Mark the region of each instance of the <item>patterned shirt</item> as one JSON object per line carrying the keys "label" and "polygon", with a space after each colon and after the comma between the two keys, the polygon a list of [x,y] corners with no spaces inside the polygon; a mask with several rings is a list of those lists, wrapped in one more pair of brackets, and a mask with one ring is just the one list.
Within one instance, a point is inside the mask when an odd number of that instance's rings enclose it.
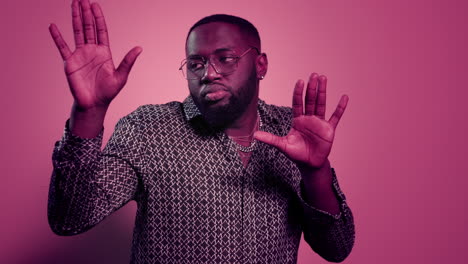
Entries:
{"label": "patterned shirt", "polygon": [[[119,120],[114,132],[105,148],[101,152],[102,132],[95,138],[86,139],[73,135],[66,124],[63,138],[55,144],[53,155],[53,171],[49,193],[48,215],[50,227],[57,235],[75,235],[90,229],[112,213],[133,199],[138,203],[132,245],[131,263],[296,263],[301,232],[312,249],[325,259],[331,261],[340,261],[347,257],[354,245],[354,226],[352,214],[340,189],[333,169],[333,188],[340,205],[340,213],[333,215],[310,206],[303,199],[303,186],[300,173],[296,165],[274,147],[258,142],[247,166],[243,166],[234,142],[221,131],[212,130],[206,123],[194,103],[190,96],[183,102],[172,102],[160,105],[145,105]],[[259,99],[258,108],[262,124],[261,130],[283,136],[290,130],[292,118],[291,108],[269,105]]]}

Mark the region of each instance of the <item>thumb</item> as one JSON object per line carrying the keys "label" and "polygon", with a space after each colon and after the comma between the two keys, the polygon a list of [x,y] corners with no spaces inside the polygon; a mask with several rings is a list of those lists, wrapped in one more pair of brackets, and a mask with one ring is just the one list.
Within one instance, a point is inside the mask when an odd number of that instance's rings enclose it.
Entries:
{"label": "thumb", "polygon": [[121,62],[116,70],[116,73],[120,79],[126,82],[127,79],[130,71],[135,63],[136,59],[140,54],[142,52],[142,48],[140,47],[135,47],[129,51]]}
{"label": "thumb", "polygon": [[254,134],[254,138],[260,141],[275,147],[279,149],[280,151],[284,152],[286,148],[286,143],[284,138],[282,137],[277,136],[267,132],[261,131],[256,131]]}

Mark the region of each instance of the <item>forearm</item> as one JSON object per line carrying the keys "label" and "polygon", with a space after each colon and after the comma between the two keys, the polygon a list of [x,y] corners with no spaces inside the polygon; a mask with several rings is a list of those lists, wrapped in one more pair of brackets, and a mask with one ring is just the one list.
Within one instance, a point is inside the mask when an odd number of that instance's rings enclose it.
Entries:
{"label": "forearm", "polygon": [[327,158],[327,160],[321,168],[315,169],[308,168],[304,167],[300,167],[300,169],[304,185],[304,196],[305,202],[311,206],[334,215],[338,214],[340,211],[339,202],[333,190],[332,181],[332,175],[330,163]]}
{"label": "forearm", "polygon": [[[313,190],[306,191],[304,180],[301,188],[301,192],[304,214],[304,238],[311,247],[316,252],[326,260],[334,262],[339,262],[345,259],[349,254],[353,248],[355,235],[354,225],[354,221],[352,213],[346,202],[346,197],[339,187],[337,179],[333,169],[331,169],[328,161],[327,169],[331,174],[331,178],[323,177],[323,181],[328,183],[322,188],[326,189],[330,185],[333,198],[327,196],[328,194],[313,194]],[[335,205],[338,207],[337,212],[333,209]],[[305,198],[312,195],[312,198]],[[330,178],[330,183],[327,182]],[[315,191],[320,193],[320,190]]]}
{"label": "forearm", "polygon": [[[138,182],[132,158],[138,159],[137,150],[132,148],[131,143],[136,143],[136,138],[127,135],[136,135],[135,127],[129,122],[121,120],[118,125],[119,129],[114,133],[104,151],[100,150],[102,139],[102,129],[96,138],[82,138],[72,134],[67,125],[62,140],[56,143],[52,157],[54,170],[52,175],[49,193],[49,204],[48,208],[49,224],[54,232],[61,235],[71,235],[83,232],[95,225],[111,213],[133,198]],[[112,168],[119,168],[118,171]]]}
{"label": "forearm", "polygon": [[311,247],[315,252],[328,261],[335,262],[340,262],[347,258],[351,252],[354,245],[355,237],[355,230],[353,216],[348,206],[344,202],[341,206],[341,213],[335,218],[324,214],[318,211],[308,210],[306,214],[304,229],[304,239]]}
{"label": "forearm", "polygon": [[63,235],[74,235],[85,231],[93,226],[106,216],[106,212],[95,210],[98,208],[109,208],[109,203],[104,193],[100,190],[97,180],[101,172],[99,171],[100,149],[102,138],[102,132],[96,138],[85,139],[72,134],[68,123],[61,141],[56,143],[52,156],[53,170],[49,192],[48,212],[49,222],[52,229],[56,234]]}

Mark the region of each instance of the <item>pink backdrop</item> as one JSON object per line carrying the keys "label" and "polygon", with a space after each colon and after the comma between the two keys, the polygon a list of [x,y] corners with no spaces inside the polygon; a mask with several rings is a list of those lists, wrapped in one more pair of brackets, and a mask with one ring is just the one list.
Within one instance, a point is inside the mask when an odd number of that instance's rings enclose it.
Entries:
{"label": "pink backdrop", "polygon": [[[177,69],[184,54],[184,40],[189,27],[198,19],[211,13],[228,13],[247,18],[258,27],[270,62],[269,72],[261,85],[261,97],[269,103],[290,105],[293,86],[298,78],[306,79],[313,70],[328,76],[328,117],[334,109],[341,95],[347,93],[351,99],[339,127],[330,159],[337,172],[341,186],[355,215],[357,237],[355,247],[345,263],[465,263],[468,256],[465,204],[468,200],[465,191],[467,183],[467,128],[465,102],[468,95],[466,78],[468,55],[467,49],[468,1],[313,1],[309,0],[269,1],[240,0],[236,1],[174,1],[170,3],[155,0],[123,1],[101,0],[107,20],[114,59],[119,62],[125,53],[136,44],[145,49],[136,64],[127,85],[112,105],[105,123],[107,140],[118,119],[142,104],[182,100],[188,93],[185,81],[181,78]],[[1,186],[0,263],[128,263],[133,223],[136,206],[132,202],[87,233],[73,237],[57,237],[48,228],[46,212],[48,187],[51,173],[51,154],[54,143],[60,138],[72,101],[65,78],[61,59],[48,33],[49,22],[55,22],[73,49],[69,1],[10,0],[2,2],[1,15],[1,113]],[[299,251],[299,263],[326,263],[303,242]]]}

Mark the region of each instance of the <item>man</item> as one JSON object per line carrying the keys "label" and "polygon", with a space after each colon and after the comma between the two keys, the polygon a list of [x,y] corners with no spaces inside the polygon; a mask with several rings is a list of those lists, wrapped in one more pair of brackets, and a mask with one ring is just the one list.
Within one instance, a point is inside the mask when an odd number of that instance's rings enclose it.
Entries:
{"label": "man", "polygon": [[73,235],[86,231],[132,199],[138,204],[131,258],[131,263],[296,263],[301,232],[313,250],[329,261],[342,261],[351,251],[354,241],[353,217],[328,160],[336,127],[346,107],[348,97],[344,96],[329,121],[325,120],[326,77],[312,74],[308,82],[303,106],[304,81],[298,81],[294,90],[293,108],[271,106],[258,99],[259,83],[267,73],[268,63],[266,54],[262,53],[260,39],[254,26],[242,18],[225,15],[215,15],[202,19],[190,29],[186,43],[186,58],[180,68],[188,82],[190,94],[184,102],[172,102],[162,105],[145,105],[120,120],[104,150],[100,151],[104,118],[109,104],[122,88],[141,48],[137,47],[131,50],[115,70],[112,60],[104,17],[98,4],[84,0],[71,3],[76,50],[72,53],[53,23],[50,27],[50,32],[65,62],[65,71],[74,99],[71,115],[61,141],[57,142],[53,154],[54,169],[50,187],[48,213],[51,230],[60,235]]}

